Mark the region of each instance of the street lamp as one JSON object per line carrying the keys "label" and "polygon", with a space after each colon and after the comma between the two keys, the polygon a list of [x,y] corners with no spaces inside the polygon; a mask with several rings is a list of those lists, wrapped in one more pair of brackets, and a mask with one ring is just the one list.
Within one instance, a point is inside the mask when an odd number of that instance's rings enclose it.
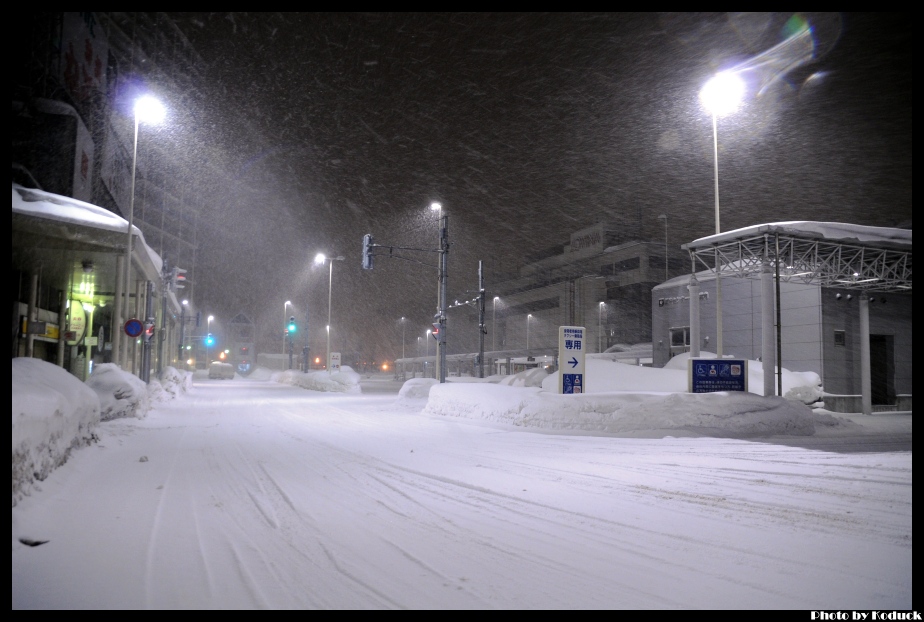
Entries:
{"label": "street lamp", "polygon": [[526,331],[526,349],[529,350],[529,337],[530,319],[532,318],[532,314],[528,314],[527,316]]}
{"label": "street lamp", "polygon": [[492,314],[492,351],[496,351],[496,304],[499,299],[498,295],[493,297]]}
{"label": "street lamp", "polygon": [[665,264],[664,268],[665,272],[665,281],[667,281],[669,277],[668,268],[668,245],[667,222],[667,218],[666,214],[662,214],[658,216],[658,219],[664,221],[664,229],[665,239],[664,248]]}
{"label": "street lamp", "polygon": [[[151,96],[143,96],[135,101],[133,112],[134,120],[134,135],[130,197],[129,201],[126,252],[123,279],[123,288],[124,306],[121,310],[122,320],[127,319],[130,296],[130,287],[132,255],[133,230],[134,226],[133,220],[137,161],[139,125],[141,121],[152,124],[159,124],[165,116],[165,110],[162,104],[155,98]],[[127,366],[128,352],[128,340],[126,340],[123,352],[123,365]],[[118,329],[115,334],[118,339],[122,338]]]}
{"label": "street lamp", "polygon": [[600,301],[598,307],[598,352],[602,352],[602,314],[603,310],[606,306],[604,301]]}
{"label": "street lamp", "polygon": [[[285,327],[287,324],[288,312],[288,308],[292,303],[287,300],[284,305],[284,321],[283,326]],[[286,352],[286,330],[284,330],[283,343],[282,353],[285,354]]]}
{"label": "street lamp", "polygon": [[214,315],[209,315],[207,319],[207,328],[206,351],[206,367],[208,367],[210,363],[210,340],[209,338],[211,335],[210,325],[214,318]]}
{"label": "street lamp", "polygon": [[401,316],[402,330],[402,359],[406,358],[405,357],[406,330],[406,318]]}
{"label": "street lamp", "polygon": [[429,340],[432,332],[429,328],[426,332],[425,343],[425,356],[424,367],[425,371],[424,376],[428,377],[426,370],[428,366],[428,361],[426,360],[429,356]]}
{"label": "street lamp", "polygon": [[327,364],[328,374],[331,370],[330,349],[331,320],[332,284],[332,270],[333,262],[338,260],[340,261],[344,260],[344,256],[332,257],[327,257],[322,253],[318,253],[315,259],[315,263],[322,266],[326,261],[329,265],[329,308],[327,330]]}
{"label": "street lamp", "polygon": [[[745,86],[740,76],[733,72],[721,72],[708,81],[700,91],[700,99],[704,106],[711,114],[713,123],[714,153],[715,234],[721,233],[720,222],[720,213],[718,167],[717,118],[736,110],[744,94]],[[719,253],[716,247],[715,261],[716,265],[716,320],[717,324],[716,339],[717,355],[721,358],[723,354],[722,305],[720,274]]]}

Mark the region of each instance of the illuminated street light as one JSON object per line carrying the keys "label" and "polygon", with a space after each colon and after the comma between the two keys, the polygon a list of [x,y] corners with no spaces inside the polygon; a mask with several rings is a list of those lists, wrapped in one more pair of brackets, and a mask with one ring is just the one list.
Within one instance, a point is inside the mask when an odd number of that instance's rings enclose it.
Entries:
{"label": "illuminated street light", "polygon": [[[292,303],[287,300],[284,305],[284,327],[287,323],[288,313],[288,308]],[[282,354],[286,354],[286,333],[284,330]]]}
{"label": "illuminated street light", "polygon": [[[133,221],[135,194],[139,125],[141,121],[154,125],[158,124],[164,119],[166,112],[162,104],[155,98],[151,96],[143,96],[136,100],[133,108],[134,124],[134,135],[130,193],[125,261],[123,279],[123,294],[124,302],[120,312],[123,324],[130,312],[129,308],[131,296],[130,290],[132,255],[133,231],[134,225]],[[125,340],[125,346],[123,350],[123,368],[128,366],[128,340]],[[115,339],[121,339],[120,331],[115,331]],[[113,345],[118,352],[119,343]]]}
{"label": "illuminated street light", "polygon": [[315,264],[322,265],[326,262],[329,264],[329,296],[327,334],[327,369],[329,374],[331,372],[330,347],[331,328],[332,288],[332,269],[334,261],[344,261],[344,256],[332,257],[327,257],[322,253],[317,253],[315,260]]}
{"label": "illuminated street light", "polygon": [[406,358],[405,357],[406,330],[406,318],[402,316],[401,320],[402,326],[402,359]]}
{"label": "illuminated street light", "polygon": [[425,357],[424,366],[425,372],[423,376],[428,377],[426,370],[429,362],[425,359],[429,356],[429,340],[432,332],[429,328],[426,332],[425,344]]}
{"label": "illuminated street light", "polygon": [[[210,363],[210,343],[208,339],[206,341],[206,368]],[[210,327],[211,323],[214,319],[215,316],[209,315],[207,319],[207,336],[211,336],[211,332]]]}
{"label": "illuminated street light", "polygon": [[[713,124],[714,159],[715,233],[721,233],[718,166],[717,118],[735,111],[743,98],[746,86],[740,76],[732,72],[724,72],[718,74],[708,81],[700,91],[700,99],[704,106],[711,113]],[[717,354],[721,359],[723,352],[722,305],[720,271],[718,250],[716,248],[716,320],[717,324],[716,341]]]}
{"label": "illuminated street light", "polygon": [[602,353],[602,314],[606,304],[604,301],[600,301],[598,307],[598,347],[597,351]]}
{"label": "illuminated street light", "polygon": [[658,220],[663,220],[664,222],[665,244],[664,242],[665,264],[665,275],[664,280],[667,281],[669,277],[668,268],[668,249],[667,218],[666,214],[662,214],[658,216]]}
{"label": "illuminated street light", "polygon": [[493,297],[492,314],[492,351],[496,351],[496,308],[497,302],[499,299],[498,295]]}
{"label": "illuminated street light", "polygon": [[526,349],[529,350],[529,337],[530,319],[532,318],[532,314],[528,314],[527,316],[526,329]]}

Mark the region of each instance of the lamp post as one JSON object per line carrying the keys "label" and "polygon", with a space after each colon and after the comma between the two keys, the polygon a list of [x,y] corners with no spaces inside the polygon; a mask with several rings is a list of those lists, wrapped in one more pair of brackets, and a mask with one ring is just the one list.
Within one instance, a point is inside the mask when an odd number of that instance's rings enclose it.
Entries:
{"label": "lamp post", "polygon": [[402,330],[402,359],[404,359],[406,354],[405,350],[406,336],[406,318],[401,316]]}
{"label": "lamp post", "polygon": [[598,353],[602,353],[602,313],[605,306],[605,302],[600,300],[598,307]]}
{"label": "lamp post", "polygon": [[[188,300],[184,299],[181,304],[180,332],[178,352],[178,364],[183,365],[184,346],[186,337],[185,329],[186,319],[186,310],[188,306]],[[184,365],[183,369],[186,369]]]}
{"label": "lamp post", "polygon": [[[134,122],[134,135],[130,193],[128,213],[128,221],[123,280],[123,290],[124,304],[120,313],[123,323],[128,319],[131,294],[130,290],[133,232],[134,225],[133,220],[137,162],[139,124],[142,120],[148,123],[156,124],[163,120],[165,113],[163,105],[155,98],[151,96],[143,96],[136,100],[133,110]],[[126,338],[122,354],[123,367],[128,365],[128,342]],[[121,329],[114,331],[115,338],[121,340]],[[115,343],[116,353],[119,349],[119,343]]]}
{"label": "lamp post", "polygon": [[429,340],[432,331],[429,328],[426,332],[425,343],[425,359],[424,364],[425,372],[423,376],[428,377],[426,370],[428,363],[426,359],[429,355]]}
{"label": "lamp post", "polygon": [[493,297],[492,314],[492,351],[496,351],[496,304],[499,299],[498,295]]}
{"label": "lamp post", "polygon": [[[284,322],[283,326],[285,327],[287,324],[288,312],[288,308],[292,303],[287,300],[284,305]],[[284,330],[282,353],[285,354],[286,352],[286,330]]]}
{"label": "lamp post", "polygon": [[210,364],[210,341],[209,337],[211,334],[210,325],[215,316],[209,315],[207,319],[207,328],[206,351],[206,369]]}
{"label": "lamp post", "polygon": [[528,314],[527,316],[526,329],[526,349],[529,350],[529,337],[530,319],[532,318],[532,314]]}
{"label": "lamp post", "polygon": [[[700,91],[700,100],[712,116],[713,126],[714,160],[714,189],[715,205],[714,209],[715,229],[716,234],[721,233],[718,168],[717,117],[735,111],[743,96],[745,87],[743,80],[735,72],[724,72],[718,74],[708,81]],[[717,355],[721,358],[723,354],[722,307],[720,272],[720,259],[717,247],[715,256],[716,272],[716,341]]]}
{"label": "lamp post", "polygon": [[323,265],[326,261],[329,265],[329,288],[327,336],[327,369],[329,374],[331,370],[330,351],[331,320],[332,298],[332,269],[334,261],[340,261],[344,260],[344,256],[332,257],[327,257],[322,253],[318,253],[315,259],[315,264]]}
{"label": "lamp post", "polygon": [[664,221],[664,234],[665,236],[664,249],[665,267],[664,265],[665,275],[664,280],[667,281],[669,277],[668,264],[668,249],[667,218],[666,214],[662,214],[658,216],[658,219]]}

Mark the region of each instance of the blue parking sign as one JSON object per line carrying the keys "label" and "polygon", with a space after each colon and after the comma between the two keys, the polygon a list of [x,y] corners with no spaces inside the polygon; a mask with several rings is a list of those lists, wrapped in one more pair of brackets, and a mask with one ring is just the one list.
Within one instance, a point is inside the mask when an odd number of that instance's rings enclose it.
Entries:
{"label": "blue parking sign", "polygon": [[689,390],[693,393],[699,393],[733,391],[748,392],[747,373],[747,359],[723,359],[689,359],[688,364]]}

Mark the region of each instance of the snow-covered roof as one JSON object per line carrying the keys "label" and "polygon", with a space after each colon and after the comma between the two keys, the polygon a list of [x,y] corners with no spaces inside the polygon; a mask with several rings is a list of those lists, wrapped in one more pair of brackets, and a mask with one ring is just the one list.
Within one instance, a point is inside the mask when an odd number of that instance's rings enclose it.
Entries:
{"label": "snow-covered roof", "polygon": [[820,239],[868,245],[897,245],[911,247],[912,241],[912,229],[906,229],[866,226],[837,222],[790,221],[782,222],[759,224],[728,231],[698,239],[681,246],[687,250],[693,250],[740,239],[779,233],[787,236],[808,239]]}
{"label": "snow-covered roof", "polygon": [[[128,222],[119,215],[99,206],[68,197],[40,190],[28,188],[12,182],[12,213],[113,232],[127,232]],[[154,275],[160,274],[163,264],[162,258],[148,246],[140,229],[132,224],[132,230],[136,241],[132,244],[138,255],[147,256],[150,265],[154,267]]]}

